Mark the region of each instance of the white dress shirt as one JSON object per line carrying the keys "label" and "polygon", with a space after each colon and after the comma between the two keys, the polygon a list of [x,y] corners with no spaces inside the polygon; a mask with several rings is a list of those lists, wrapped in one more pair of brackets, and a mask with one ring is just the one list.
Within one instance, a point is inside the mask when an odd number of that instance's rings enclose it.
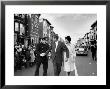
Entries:
{"label": "white dress shirt", "polygon": [[55,51],[55,53],[58,45],[58,41],[55,42],[56,46]]}

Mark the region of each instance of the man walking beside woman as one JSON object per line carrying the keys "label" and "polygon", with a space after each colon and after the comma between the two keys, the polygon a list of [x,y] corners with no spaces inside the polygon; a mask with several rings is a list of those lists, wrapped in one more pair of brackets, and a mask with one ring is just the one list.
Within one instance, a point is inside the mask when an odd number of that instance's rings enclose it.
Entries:
{"label": "man walking beside woman", "polygon": [[66,57],[69,58],[69,51],[65,44],[62,42],[57,39],[59,39],[58,35],[55,35],[53,39],[52,48],[52,53],[51,51],[53,65],[54,73],[55,76],[59,76],[60,74],[63,61],[63,53],[65,50],[66,54]]}
{"label": "man walking beside woman", "polygon": [[70,72],[73,71],[74,71],[75,67],[75,59],[76,55],[74,46],[71,44],[71,37],[69,36],[65,37],[65,43],[60,41],[58,41],[58,35],[55,35],[54,38],[54,43],[52,45],[52,56],[53,62],[54,74],[55,76],[59,76],[61,71],[62,63],[64,68],[64,71],[68,74],[66,75],[70,75]]}

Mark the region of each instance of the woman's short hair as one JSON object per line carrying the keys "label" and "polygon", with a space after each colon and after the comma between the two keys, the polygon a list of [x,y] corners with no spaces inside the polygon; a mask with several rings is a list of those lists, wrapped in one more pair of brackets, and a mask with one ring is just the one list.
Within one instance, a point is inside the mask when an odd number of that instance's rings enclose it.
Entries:
{"label": "woman's short hair", "polygon": [[66,39],[70,42],[71,41],[71,37],[69,36],[65,37],[65,39]]}

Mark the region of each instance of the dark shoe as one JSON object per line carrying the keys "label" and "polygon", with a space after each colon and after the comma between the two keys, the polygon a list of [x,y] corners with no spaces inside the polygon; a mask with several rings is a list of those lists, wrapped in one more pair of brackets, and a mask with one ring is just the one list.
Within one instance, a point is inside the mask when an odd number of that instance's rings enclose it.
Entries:
{"label": "dark shoe", "polygon": [[47,73],[44,73],[43,76],[47,76]]}
{"label": "dark shoe", "polygon": [[35,74],[35,76],[39,76],[39,74]]}

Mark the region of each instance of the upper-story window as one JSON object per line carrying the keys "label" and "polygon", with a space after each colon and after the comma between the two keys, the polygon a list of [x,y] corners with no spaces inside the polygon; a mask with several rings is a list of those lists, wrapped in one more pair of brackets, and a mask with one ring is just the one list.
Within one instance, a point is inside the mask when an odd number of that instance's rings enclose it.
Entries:
{"label": "upper-story window", "polygon": [[17,22],[15,22],[15,32],[18,32],[19,30],[19,23]]}
{"label": "upper-story window", "polygon": [[23,24],[20,24],[20,35],[21,35],[25,34],[25,30]]}

